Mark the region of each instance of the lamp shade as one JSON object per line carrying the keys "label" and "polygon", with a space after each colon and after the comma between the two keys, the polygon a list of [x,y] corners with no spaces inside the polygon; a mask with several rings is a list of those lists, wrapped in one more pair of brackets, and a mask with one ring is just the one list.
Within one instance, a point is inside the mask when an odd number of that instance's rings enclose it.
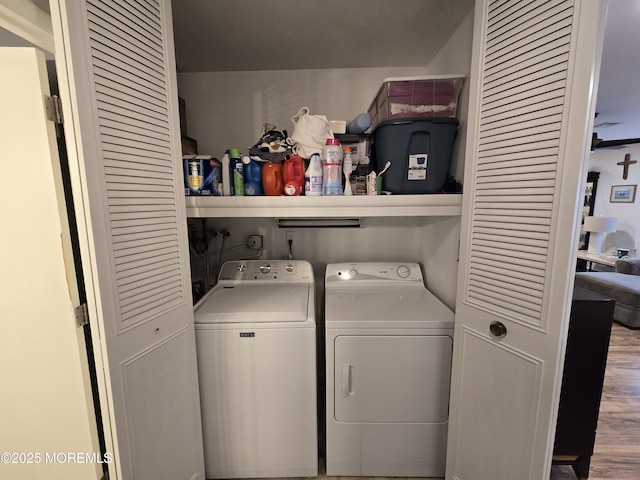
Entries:
{"label": "lamp shade", "polygon": [[617,217],[587,216],[584,221],[584,230],[590,232],[612,232],[616,231],[617,225]]}

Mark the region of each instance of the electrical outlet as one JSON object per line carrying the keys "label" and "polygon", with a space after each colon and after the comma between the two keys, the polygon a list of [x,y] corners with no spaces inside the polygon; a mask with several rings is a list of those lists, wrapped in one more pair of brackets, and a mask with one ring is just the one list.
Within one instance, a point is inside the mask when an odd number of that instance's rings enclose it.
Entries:
{"label": "electrical outlet", "polygon": [[286,237],[287,259],[292,260],[293,258],[293,248],[294,232],[292,231],[287,231],[286,233]]}
{"label": "electrical outlet", "polygon": [[249,235],[248,237],[247,244],[248,248],[256,250],[259,250],[263,248],[263,236],[261,235]]}

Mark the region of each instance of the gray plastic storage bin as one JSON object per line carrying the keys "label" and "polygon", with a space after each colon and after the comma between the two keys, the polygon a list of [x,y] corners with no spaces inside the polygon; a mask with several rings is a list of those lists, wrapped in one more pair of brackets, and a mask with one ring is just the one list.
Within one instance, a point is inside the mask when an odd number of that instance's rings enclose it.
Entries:
{"label": "gray plastic storage bin", "polygon": [[391,161],[391,166],[382,176],[382,190],[397,194],[415,194],[438,193],[447,181],[453,146],[459,121],[454,118],[431,118],[404,120],[391,120],[380,123],[373,132],[373,148],[377,172],[381,171],[387,161]]}

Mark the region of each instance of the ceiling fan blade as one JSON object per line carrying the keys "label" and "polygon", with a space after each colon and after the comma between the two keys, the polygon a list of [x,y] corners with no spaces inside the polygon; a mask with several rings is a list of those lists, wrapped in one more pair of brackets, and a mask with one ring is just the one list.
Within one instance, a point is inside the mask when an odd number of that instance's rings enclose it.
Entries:
{"label": "ceiling fan blade", "polygon": [[630,138],[628,139],[608,140],[594,139],[597,141],[592,141],[592,149],[597,148],[597,149],[604,148],[621,147],[627,145],[640,143],[640,138]]}

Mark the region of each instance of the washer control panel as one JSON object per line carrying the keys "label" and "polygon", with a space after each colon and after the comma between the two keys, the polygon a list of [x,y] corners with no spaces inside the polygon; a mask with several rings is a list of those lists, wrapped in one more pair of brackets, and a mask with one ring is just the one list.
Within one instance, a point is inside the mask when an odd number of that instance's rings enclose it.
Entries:
{"label": "washer control panel", "polygon": [[308,281],[313,279],[313,272],[312,267],[307,261],[293,260],[246,260],[242,261],[232,261],[226,262],[223,266],[217,279],[220,281]]}
{"label": "washer control panel", "polygon": [[412,263],[364,262],[360,263],[331,264],[327,266],[325,278],[327,283],[340,282],[345,282],[356,283],[362,281],[383,281],[387,282],[392,281],[423,282],[422,273],[419,263]]}

